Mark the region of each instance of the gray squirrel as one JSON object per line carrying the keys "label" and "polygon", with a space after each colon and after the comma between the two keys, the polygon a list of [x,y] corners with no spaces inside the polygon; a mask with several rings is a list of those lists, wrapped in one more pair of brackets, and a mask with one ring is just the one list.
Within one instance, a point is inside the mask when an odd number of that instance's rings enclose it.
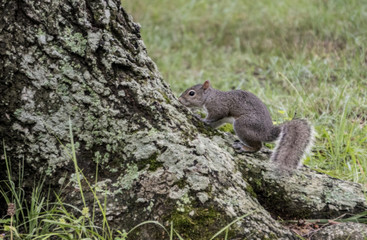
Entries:
{"label": "gray squirrel", "polygon": [[293,170],[302,166],[302,159],[312,146],[313,140],[313,127],[304,119],[294,119],[279,125],[273,125],[272,119],[268,110],[264,103],[256,96],[248,91],[238,90],[234,90],[225,92],[212,88],[209,81],[206,81],[202,84],[198,84],[185,90],[179,98],[179,101],[188,108],[203,108],[207,113],[206,118],[201,120],[215,129],[225,123],[232,123],[234,130],[241,142],[238,142],[233,145],[238,151],[251,153],[259,151],[262,147],[262,142],[270,142],[277,141],[275,149],[271,155],[271,159],[278,168],[286,170]]}

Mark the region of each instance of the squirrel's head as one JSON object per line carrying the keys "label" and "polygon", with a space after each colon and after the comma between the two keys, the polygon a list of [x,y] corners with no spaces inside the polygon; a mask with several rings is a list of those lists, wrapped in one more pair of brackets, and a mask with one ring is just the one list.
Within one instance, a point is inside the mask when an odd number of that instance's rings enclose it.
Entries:
{"label": "squirrel's head", "polygon": [[210,88],[210,84],[209,79],[202,84],[198,84],[194,86],[189,88],[183,92],[179,98],[180,102],[187,107],[192,108],[199,108],[203,107],[208,91]]}

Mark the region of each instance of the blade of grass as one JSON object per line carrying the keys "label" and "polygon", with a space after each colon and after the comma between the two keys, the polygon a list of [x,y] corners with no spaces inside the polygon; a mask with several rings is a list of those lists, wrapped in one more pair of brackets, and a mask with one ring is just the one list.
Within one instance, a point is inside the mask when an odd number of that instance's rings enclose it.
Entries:
{"label": "blade of grass", "polygon": [[72,125],[70,117],[69,118],[69,124],[70,138],[72,150],[72,158],[74,165],[75,169],[75,173],[76,175],[79,188],[81,197],[84,205],[85,208],[86,206],[86,202],[84,197],[82,185],[81,183],[79,170],[76,157],[76,154],[74,142],[72,130]]}
{"label": "blade of grass", "polygon": [[257,209],[253,211],[251,211],[251,212],[244,215],[240,217],[239,217],[233,221],[223,228],[210,238],[210,240],[212,240],[218,236],[231,226],[239,221],[240,221],[246,217],[258,211]]}

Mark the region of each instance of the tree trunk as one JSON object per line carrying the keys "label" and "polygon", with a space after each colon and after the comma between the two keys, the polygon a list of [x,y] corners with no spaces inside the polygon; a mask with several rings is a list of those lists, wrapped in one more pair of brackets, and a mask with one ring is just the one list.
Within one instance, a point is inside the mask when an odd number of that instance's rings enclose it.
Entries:
{"label": "tree trunk", "polygon": [[[107,217],[114,228],[127,230],[146,220],[156,220],[166,224],[172,221],[176,230],[187,239],[207,239],[231,221],[246,214],[250,214],[230,229],[231,238],[264,239],[296,239],[291,231],[283,227],[271,216],[294,217],[315,217],[336,216],[347,211],[354,212],[366,210],[367,205],[360,185],[341,181],[310,171],[300,171],[291,176],[277,176],[268,164],[258,160],[265,156],[236,155],[231,148],[232,137],[211,129],[196,119],[179,103],[163,80],[154,63],[148,56],[139,32],[140,28],[122,8],[118,0],[72,1],[63,0],[57,1],[5,0],[0,3],[0,80],[1,108],[0,123],[0,135],[5,144],[8,157],[14,167],[25,161],[25,178],[31,187],[32,181],[45,175],[56,190],[64,180],[69,181],[74,170],[71,160],[65,148],[70,149],[69,119],[71,119],[78,163],[88,181],[93,182],[98,164],[98,185],[101,196],[107,196],[108,202]],[[146,235],[158,240],[161,232],[149,226],[140,228],[132,238],[147,239]],[[69,201],[76,205],[79,193],[67,187],[63,193]],[[5,161],[0,162],[0,178],[5,179]],[[93,203],[93,195],[86,192],[87,202]]]}

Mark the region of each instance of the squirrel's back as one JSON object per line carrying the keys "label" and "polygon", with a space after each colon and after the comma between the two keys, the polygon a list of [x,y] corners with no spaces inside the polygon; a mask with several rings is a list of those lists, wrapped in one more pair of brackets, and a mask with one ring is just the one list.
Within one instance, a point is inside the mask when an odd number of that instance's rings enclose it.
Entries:
{"label": "squirrel's back", "polygon": [[230,114],[236,118],[240,116],[245,115],[252,119],[256,119],[265,123],[269,126],[273,126],[271,117],[267,107],[257,96],[250,92],[242,90],[233,90],[231,91],[223,92],[223,98],[227,99],[228,104],[228,108],[230,108]]}

